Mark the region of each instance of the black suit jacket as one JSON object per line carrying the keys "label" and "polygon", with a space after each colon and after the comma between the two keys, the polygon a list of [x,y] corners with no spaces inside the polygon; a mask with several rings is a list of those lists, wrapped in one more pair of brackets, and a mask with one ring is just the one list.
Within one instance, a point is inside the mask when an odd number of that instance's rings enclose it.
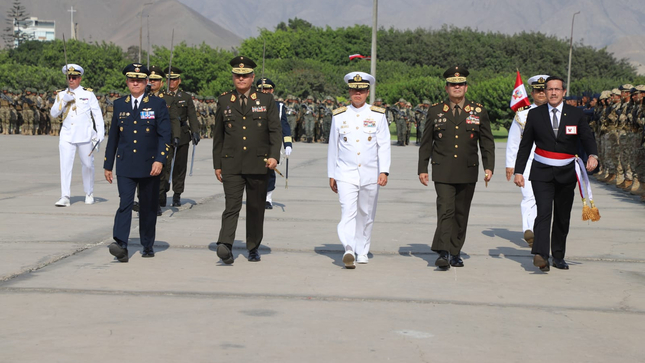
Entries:
{"label": "black suit jacket", "polygon": [[[583,111],[575,107],[565,104],[563,106],[557,136],[553,132],[551,116],[547,104],[529,110],[522,139],[520,143],[515,166],[515,174],[523,173],[534,142],[537,147],[546,151],[577,155],[578,151],[578,143],[580,142],[586,152],[590,155],[598,155],[597,147],[592,135],[589,125],[586,121]],[[534,181],[540,181],[549,182],[554,180],[560,183],[570,183],[576,181],[575,167],[573,163],[560,167],[554,167],[543,164],[534,160],[531,168],[529,180]]]}
{"label": "black suit jacket", "polygon": [[145,94],[139,107],[139,111],[134,113],[132,109],[131,96],[123,97],[114,101],[114,109],[105,154],[104,169],[112,171],[116,158],[116,174],[121,177],[140,178],[150,177],[150,172],[155,161],[165,163],[169,147],[171,132],[169,114],[165,101],[161,98]]}
{"label": "black suit jacket", "polygon": [[213,161],[214,169],[222,169],[222,174],[267,174],[269,170],[264,159],[273,158],[279,162],[282,139],[282,133],[279,113],[274,99],[271,94],[265,94],[252,89],[246,106],[240,106],[240,94],[234,90],[223,94],[219,97],[213,136]]}

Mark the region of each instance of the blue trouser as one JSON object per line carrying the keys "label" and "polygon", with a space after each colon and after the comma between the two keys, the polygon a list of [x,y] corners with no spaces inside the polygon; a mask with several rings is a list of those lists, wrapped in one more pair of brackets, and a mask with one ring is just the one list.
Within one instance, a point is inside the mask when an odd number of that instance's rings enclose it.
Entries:
{"label": "blue trouser", "polygon": [[137,185],[139,188],[139,223],[140,243],[145,248],[152,248],[155,240],[155,236],[159,193],[159,176],[140,178],[132,178],[121,176],[117,176],[117,183],[120,199],[120,203],[114,219],[113,236],[114,240],[123,247],[127,248],[130,232],[132,219],[132,208]]}

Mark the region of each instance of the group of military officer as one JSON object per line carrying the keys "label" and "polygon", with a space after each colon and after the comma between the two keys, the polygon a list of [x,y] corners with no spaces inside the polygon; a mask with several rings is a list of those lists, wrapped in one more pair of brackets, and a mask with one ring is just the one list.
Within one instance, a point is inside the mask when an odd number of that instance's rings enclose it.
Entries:
{"label": "group of military officer", "polygon": [[[287,118],[293,137],[293,141],[298,141],[310,143],[315,142],[328,142],[333,111],[343,105],[339,105],[335,98],[328,96],[323,100],[317,100],[311,95],[307,97],[304,101],[292,95],[288,95],[284,101],[287,114]],[[281,98],[276,99],[281,102]]]}
{"label": "group of military officer", "polygon": [[49,113],[49,109],[53,103],[56,95],[56,91],[50,92],[28,88],[21,92],[4,86],[0,95],[0,120],[1,132],[5,135],[12,134],[39,135],[43,134],[58,135],[60,128],[60,120],[57,122],[52,122]]}
{"label": "group of military officer", "polygon": [[632,194],[641,196],[641,201],[645,201],[645,114],[643,104],[643,97],[645,93],[645,85],[638,85],[624,84],[617,88],[604,91],[600,94],[593,95],[583,107],[588,118],[596,139],[600,156],[600,171],[595,175],[597,179],[608,184],[615,185],[619,188]]}

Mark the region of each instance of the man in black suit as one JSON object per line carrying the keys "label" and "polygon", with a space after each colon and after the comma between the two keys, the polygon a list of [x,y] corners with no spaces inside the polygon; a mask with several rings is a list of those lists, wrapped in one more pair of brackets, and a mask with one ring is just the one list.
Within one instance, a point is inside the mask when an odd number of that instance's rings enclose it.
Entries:
{"label": "man in black suit", "polygon": [[254,262],[261,261],[258,249],[263,237],[263,228],[269,171],[275,169],[280,158],[282,134],[278,109],[272,95],[263,93],[253,87],[255,62],[247,57],[239,56],[231,60],[234,89],[219,96],[213,136],[213,161],[216,178],[223,183],[225,198],[225,209],[222,215],[222,222],[217,244],[217,254],[226,265],[234,263],[232,248],[245,189],[247,198],[246,205],[246,245],[249,252],[248,260]]}
{"label": "man in black suit", "polygon": [[130,95],[114,100],[114,110],[105,154],[104,173],[106,180],[111,184],[113,180],[113,168],[116,159],[120,204],[115,216],[113,231],[114,242],[109,245],[109,252],[121,262],[128,262],[129,256],[127,249],[132,217],[132,210],[136,188],[139,187],[139,224],[140,241],[143,248],[142,257],[154,257],[154,246],[159,189],[159,176],[170,149],[171,129],[168,110],[164,100],[145,93],[149,71],[145,66],[135,63],[126,67],[122,72],[126,76]]}
{"label": "man in black suit", "polygon": [[[549,271],[549,246],[553,257],[553,266],[559,269],[568,269],[568,265],[564,260],[566,245],[566,239],[569,229],[570,217],[576,183],[576,157],[579,141],[589,156],[586,166],[587,171],[593,171],[598,163],[597,148],[589,126],[585,119],[583,111],[573,106],[563,104],[563,97],[567,93],[562,78],[552,76],[546,80],[546,90],[548,103],[530,110],[528,115],[524,133],[519,148],[516,161],[514,183],[520,187],[524,187],[523,173],[534,142],[536,146],[535,156],[530,173],[530,178],[537,205],[537,215],[534,226],[535,238],[531,253],[535,255],[533,263],[543,271]],[[551,233],[551,223],[553,213],[553,230]]]}

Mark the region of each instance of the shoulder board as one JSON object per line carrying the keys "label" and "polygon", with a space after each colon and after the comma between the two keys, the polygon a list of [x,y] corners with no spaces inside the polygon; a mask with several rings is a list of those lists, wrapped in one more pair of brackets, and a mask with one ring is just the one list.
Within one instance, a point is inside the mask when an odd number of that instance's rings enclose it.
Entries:
{"label": "shoulder board", "polygon": [[343,106],[343,107],[338,108],[332,111],[332,113],[334,116],[344,112],[347,110],[347,107]]}
{"label": "shoulder board", "polygon": [[370,109],[375,112],[382,113],[384,114],[386,112],[385,108],[380,107],[376,106],[371,106]]}
{"label": "shoulder board", "polygon": [[227,94],[232,92],[234,90],[231,90],[224,92],[219,95],[222,96],[223,96]]}
{"label": "shoulder board", "polygon": [[66,89],[62,89],[55,91],[58,93],[66,91],[64,90]]}
{"label": "shoulder board", "polygon": [[475,102],[476,105],[480,107],[484,107],[482,104],[478,103]]}
{"label": "shoulder board", "polygon": [[430,106],[431,107],[433,107],[438,105],[440,103],[435,103]]}
{"label": "shoulder board", "polygon": [[84,90],[91,92],[93,92],[93,89],[91,88],[87,88],[83,87]]}
{"label": "shoulder board", "polygon": [[518,112],[530,109],[532,107],[529,105],[527,106],[525,106],[520,108],[515,112]]}

